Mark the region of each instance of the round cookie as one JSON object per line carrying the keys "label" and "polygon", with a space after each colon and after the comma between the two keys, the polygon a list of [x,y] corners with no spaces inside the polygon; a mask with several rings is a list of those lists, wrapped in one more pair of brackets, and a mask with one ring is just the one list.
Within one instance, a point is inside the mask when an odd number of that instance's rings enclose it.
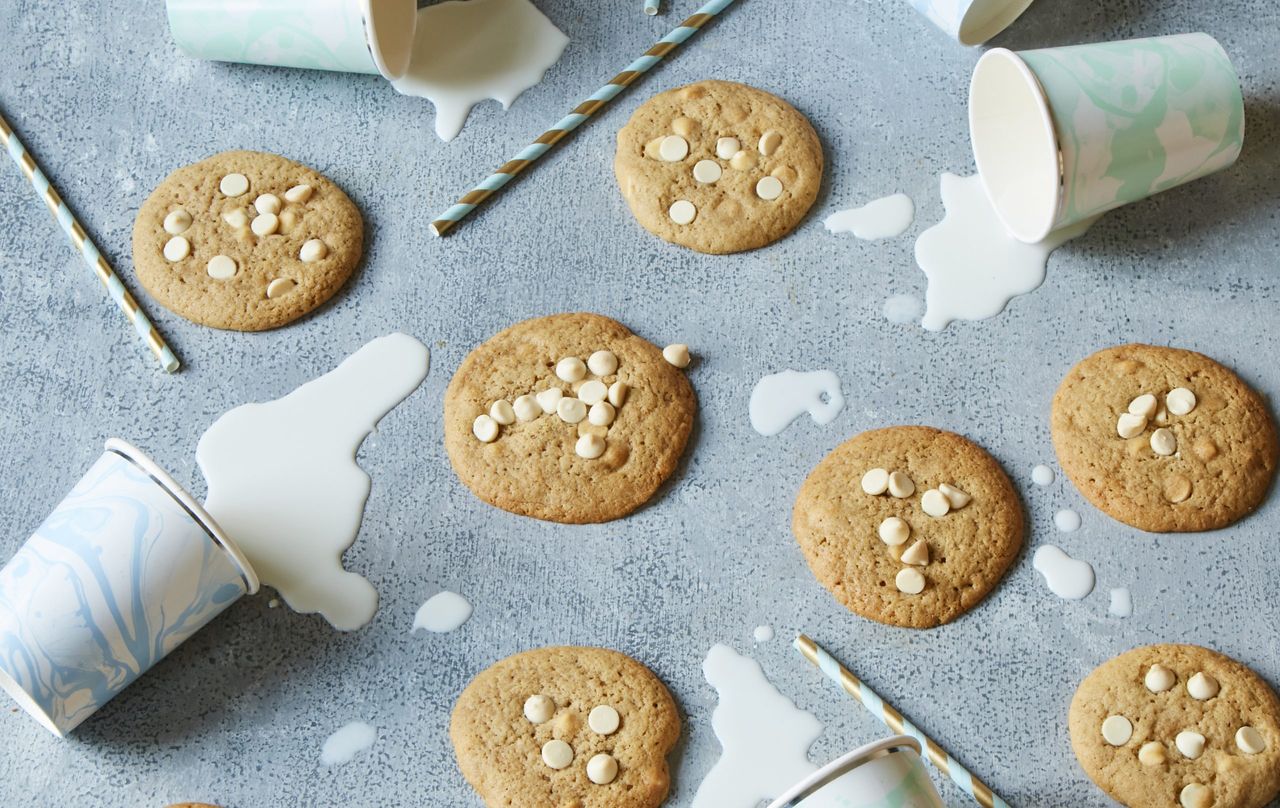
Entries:
{"label": "round cookie", "polygon": [[1085,678],[1074,695],[1068,717],[1071,742],[1076,756],[1087,775],[1117,801],[1130,808],[1262,808],[1280,793],[1280,700],[1260,677],[1243,665],[1219,653],[1198,646],[1169,644],[1140,647],[1107,661]]}
{"label": "round cookie", "polygon": [[[1275,474],[1280,453],[1276,428],[1262,399],[1231,371],[1202,354],[1177,349],[1134,344],[1104,349],[1081,361],[1066,375],[1053,400],[1051,418],[1052,438],[1061,467],[1087,500],[1111,517],[1139,529],[1156,532],[1181,532],[1211,530],[1227,526],[1256,509],[1263,500]],[[1147,413],[1154,399],[1156,411],[1149,416],[1129,412]],[[1174,390],[1175,406],[1169,407],[1168,398]]]}
{"label": "round cookie", "polygon": [[[483,501],[510,512],[563,523],[595,523],[621,518],[647,502],[676,468],[692,428],[696,407],[694,392],[683,371],[664,360],[662,351],[612,319],[590,313],[556,315],[524,321],[504,330],[472,351],[452,378],[444,398],[445,447],[459,479]],[[611,352],[616,367],[592,361],[601,376],[586,366],[596,352]],[[556,374],[562,359],[581,373],[575,381],[565,381]],[[551,407],[542,410],[528,398],[540,394]],[[609,392],[603,407],[591,405],[604,389]],[[626,385],[625,399],[613,395]],[[496,401],[500,404],[497,420],[492,415]],[[610,418],[607,424],[592,423]]]}
{"label": "round cookie", "polygon": [[501,661],[476,676],[459,697],[451,717],[450,735],[461,772],[489,807],[510,808],[655,808],[667,798],[670,782],[666,757],[680,736],[680,720],[676,706],[665,686],[645,666],[618,652],[601,648],[555,647],[527,651]]}
{"label": "round cookie", "polygon": [[623,195],[639,223],[659,238],[705,253],[724,254],[760,248],[792,232],[815,201],[820,186],[824,161],[820,141],[807,119],[783,99],[741,83],[705,81],[661,93],[641,105],[618,134],[614,170]]}
{"label": "round cookie", "polygon": [[341,288],[359,263],[363,244],[363,222],[357,207],[333,182],[308,167],[276,155],[249,151],[228,151],[176,170],[157,187],[140,209],[133,229],[133,257],[139,280],[159,303],[178,315],[207,326],[244,331],[266,330],[286,324],[318,308]]}
{"label": "round cookie", "polygon": [[851,611],[873,620],[902,627],[929,628],[950,622],[979,603],[1001,579],[1023,544],[1024,520],[1018,495],[1003,470],[983,449],[959,435],[927,427],[901,426],[865,432],[841,444],[819,463],[801,487],[793,511],[792,530],[817,580]]}

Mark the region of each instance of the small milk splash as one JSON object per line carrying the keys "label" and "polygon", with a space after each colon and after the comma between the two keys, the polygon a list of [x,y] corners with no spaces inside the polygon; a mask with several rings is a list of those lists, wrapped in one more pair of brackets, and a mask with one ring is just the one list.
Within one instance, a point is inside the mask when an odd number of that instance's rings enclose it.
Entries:
{"label": "small milk splash", "polygon": [[496,100],[506,109],[523,92],[539,83],[547,70],[559,60],[570,39],[528,0],[452,0],[427,6],[419,10],[411,63],[406,75],[392,83],[399,93],[428,99],[436,107],[436,134],[447,143],[460,133],[473,105],[486,99]]}
{"label": "small milk splash", "polygon": [[692,808],[753,808],[776,797],[818,769],[807,758],[808,749],[821,734],[823,726],[813,715],[800,709],[773,687],[755,660],[738,654],[726,645],[716,645],[710,651],[703,665],[704,677],[717,691],[719,702],[713,713],[711,725],[722,748],[721,756],[700,785],[692,802]]}
{"label": "small milk splash", "polygon": [[1010,236],[990,203],[979,176],[962,178],[945,172],[941,177],[941,194],[946,214],[943,221],[922,233],[915,245],[916,261],[927,277],[926,312],[921,323],[926,330],[939,331],[955,320],[982,320],[998,315],[1012,298],[1033,291],[1044,282],[1049,255],[1062,244],[1083,234],[1096,219],[1057,231],[1039,244],[1025,244]]}
{"label": "small milk splash", "polygon": [[321,763],[325,766],[341,765],[350,762],[355,756],[371,747],[377,739],[377,729],[370,724],[360,721],[353,721],[332,734],[324,743],[321,753]]}
{"label": "small milk splash", "polygon": [[1093,591],[1095,584],[1095,574],[1091,565],[1086,562],[1071,558],[1059,547],[1052,545],[1044,545],[1037,550],[1033,558],[1033,567],[1043,575],[1047,586],[1057,596],[1065,599],[1080,600],[1086,597]]}
{"label": "small milk splash", "polygon": [[343,569],[342,555],[355,541],[372,481],[355,461],[356,451],[379,420],[417,388],[428,373],[429,349],[411,336],[397,333],[371,341],[331,371],[275,401],[242,405],[222,415],[200,438],[196,459],[208,483],[207,510],[246,554],[264,584],[275,588],[291,608],[301,613],[319,613],[338,630],[356,630],[371,621],[379,596],[367,579]]}
{"label": "small milk splash", "polygon": [[1133,612],[1133,601],[1131,591],[1126,587],[1114,588],[1110,590],[1110,596],[1109,615],[1119,618],[1128,618],[1132,616]]}
{"label": "small milk splash", "polygon": [[1035,484],[1039,486],[1044,487],[1051,485],[1056,479],[1056,475],[1052,468],[1046,465],[1041,464],[1034,467],[1032,471],[1032,479]]}
{"label": "small milk splash", "polygon": [[754,388],[749,401],[749,417],[753,428],[762,435],[771,436],[781,433],[796,419],[807,411],[817,425],[826,425],[835,419],[846,405],[839,379],[832,371],[799,372],[787,370],[779,373],[763,377]]}
{"label": "small milk splash", "polygon": [[823,220],[826,229],[834,233],[852,233],[855,237],[865,240],[876,240],[901,235],[910,227],[914,219],[914,204],[908,195],[899,193],[875,200],[860,208],[839,211]]}
{"label": "small milk splash", "polygon": [[1078,512],[1068,509],[1063,509],[1056,512],[1054,516],[1054,522],[1057,529],[1061,532],[1071,533],[1081,528],[1082,520]]}
{"label": "small milk splash", "polygon": [[472,605],[461,595],[448,591],[443,591],[428,599],[419,609],[415,617],[413,631],[424,630],[433,633],[446,633],[451,632],[462,626],[471,616],[473,612]]}
{"label": "small milk splash", "polygon": [[775,636],[775,631],[770,625],[760,625],[755,628],[753,632],[753,638],[756,643],[764,643],[772,641]]}

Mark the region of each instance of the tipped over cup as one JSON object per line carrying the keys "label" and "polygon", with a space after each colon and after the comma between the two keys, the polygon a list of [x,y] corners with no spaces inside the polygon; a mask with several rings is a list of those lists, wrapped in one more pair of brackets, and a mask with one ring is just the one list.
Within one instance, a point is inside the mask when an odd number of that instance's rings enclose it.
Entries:
{"label": "tipped over cup", "polygon": [[238,599],[259,589],[258,579],[247,560],[198,503],[142,452],[124,441],[108,440],[104,453],[0,572],[0,686],[46,729],[60,737],[67,734]]}
{"label": "tipped over cup", "polygon": [[1245,123],[1241,84],[1223,47],[1206,33],[1189,34],[1020,52],[994,48],[980,59],[973,75],[970,94],[970,130],[977,167],[988,196],[1011,235],[1023,242],[1038,243],[1055,231],[1229,167],[1238,159],[1243,143]]}
{"label": "tipped over cup", "polygon": [[767,808],[945,808],[920,756],[922,749],[920,742],[910,736],[900,735],[861,747],[833,761],[782,794]]}
{"label": "tipped over cup", "polygon": [[907,0],[911,5],[947,34],[965,46],[976,46],[988,41],[1006,29],[1032,4],[1033,0]]}

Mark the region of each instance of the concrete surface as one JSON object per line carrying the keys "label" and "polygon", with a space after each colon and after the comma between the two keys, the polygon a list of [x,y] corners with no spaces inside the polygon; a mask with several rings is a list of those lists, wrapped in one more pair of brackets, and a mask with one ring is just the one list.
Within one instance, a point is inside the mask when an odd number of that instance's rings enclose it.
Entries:
{"label": "concrete surface", "polygon": [[[1280,7],[1270,0],[1040,2],[996,44],[1018,48],[1201,30],[1217,35],[1235,59],[1250,104],[1243,160],[1232,170],[1113,214],[1053,257],[1047,284],[990,322],[959,324],[938,335],[888,323],[879,312],[890,294],[923,294],[924,278],[911,261],[914,234],[939,219],[938,173],[971,171],[963,98],[978,53],[947,41],[901,1],[746,0],[450,238],[434,242],[425,229],[432,216],[669,29],[695,2],[652,19],[637,0],[538,0],[573,41],[564,59],[507,113],[486,103],[447,147],[432,136],[432,108],[370,77],[195,62],[174,51],[159,0],[99,0],[62,4],[9,0],[0,16],[0,105],[128,281],[131,218],[145,196],[171,169],[218,150],[256,147],[309,162],[342,185],[366,213],[370,238],[365,266],[335,301],[304,322],[250,336],[201,328],[162,311],[133,285],[187,366],[178,376],[161,375],[9,164],[0,171],[0,556],[14,551],[115,434],[137,442],[199,495],[205,487],[193,460],[197,437],[218,414],[244,401],[274,398],[329,368],[372,337],[401,328],[434,348],[430,378],[364,445],[360,460],[375,482],[361,534],[347,561],[381,590],[382,610],[367,630],[341,636],[316,619],[267,608],[270,593],[239,603],[66,741],[56,741],[23,714],[0,710],[0,805],[151,806],[196,799],[227,806],[479,806],[455,767],[446,732],[450,706],[470,677],[497,658],[536,645],[574,643],[614,646],[648,663],[670,686],[687,716],[670,805],[685,806],[719,751],[709,724],[715,699],[699,668],[710,645],[723,641],[758,658],[777,686],[828,725],[812,755],[820,761],[886,733],[866,714],[844,700],[787,646],[802,629],[830,648],[1018,806],[1108,806],[1073,762],[1064,713],[1076,683],[1099,662],[1140,643],[1177,640],[1211,644],[1280,682],[1280,625],[1275,617],[1280,498],[1230,531],[1205,536],[1143,536],[1093,511],[1064,479],[1044,490],[1029,483],[1033,465],[1054,462],[1046,425],[1050,396],[1067,367],[1096,348],[1132,339],[1186,346],[1226,361],[1265,394],[1280,391],[1277,197],[1280,186]],[[571,528],[514,517],[479,504],[453,477],[441,446],[441,393],[465,352],[496,330],[527,316],[580,308],[617,316],[654,342],[688,341],[700,358],[691,372],[703,409],[685,467],[654,505],[617,524]],[[990,449],[1020,485],[1032,525],[1028,548],[1053,540],[1097,567],[1100,588],[1080,604],[1054,599],[1024,556],[989,601],[954,625],[923,633],[879,627],[849,614],[813,581],[788,531],[791,500],[804,475],[833,445],[866,428],[915,421],[960,430]],[[651,238],[632,221],[611,177],[614,132],[645,97],[659,90],[708,77],[737,79],[781,93],[811,117],[827,146],[829,177],[815,210],[795,235],[768,249],[727,259],[697,255]],[[760,438],[747,423],[747,396],[759,376],[785,368],[836,370],[851,403],[830,427],[801,422],[777,438]],[[906,237],[870,245],[823,231],[822,216],[900,190],[917,201],[918,221]],[[410,636],[414,610],[441,587],[463,592],[477,607],[471,622],[450,636]],[[371,752],[340,768],[319,766],[323,739],[353,718],[376,723],[380,737]],[[1131,586],[1138,611],[1124,622],[1107,616],[1108,587]],[[1050,519],[1060,506],[1081,510],[1084,529],[1059,536]],[[753,648],[752,628],[771,623],[780,638]]]}

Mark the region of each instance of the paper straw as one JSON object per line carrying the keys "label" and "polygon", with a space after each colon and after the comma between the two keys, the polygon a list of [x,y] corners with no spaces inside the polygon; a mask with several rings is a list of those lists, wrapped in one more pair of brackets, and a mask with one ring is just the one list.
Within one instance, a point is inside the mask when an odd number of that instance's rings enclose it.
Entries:
{"label": "paper straw", "polygon": [[711,0],[590,97],[459,200],[430,225],[431,233],[441,237],[461,220],[598,111],[731,4],[735,0]]}
{"label": "paper straw", "polygon": [[33,159],[4,117],[0,113],[0,136],[9,154],[46,205],[87,265],[105,287],[109,295],[130,321],[135,331],[146,343],[165,371],[172,373],[180,367],[180,363],[154,326],[70,211],[63,200]]}
{"label": "paper straw", "polygon": [[794,647],[829,678],[865,707],[894,733],[911,736],[920,743],[931,763],[984,808],[1009,808],[1007,803],[973,775],[940,746],[923,733],[806,635],[800,634],[794,641]]}
{"label": "paper straw", "polygon": [[659,14],[659,6],[660,0],[645,0],[644,5],[644,13],[651,16]]}

